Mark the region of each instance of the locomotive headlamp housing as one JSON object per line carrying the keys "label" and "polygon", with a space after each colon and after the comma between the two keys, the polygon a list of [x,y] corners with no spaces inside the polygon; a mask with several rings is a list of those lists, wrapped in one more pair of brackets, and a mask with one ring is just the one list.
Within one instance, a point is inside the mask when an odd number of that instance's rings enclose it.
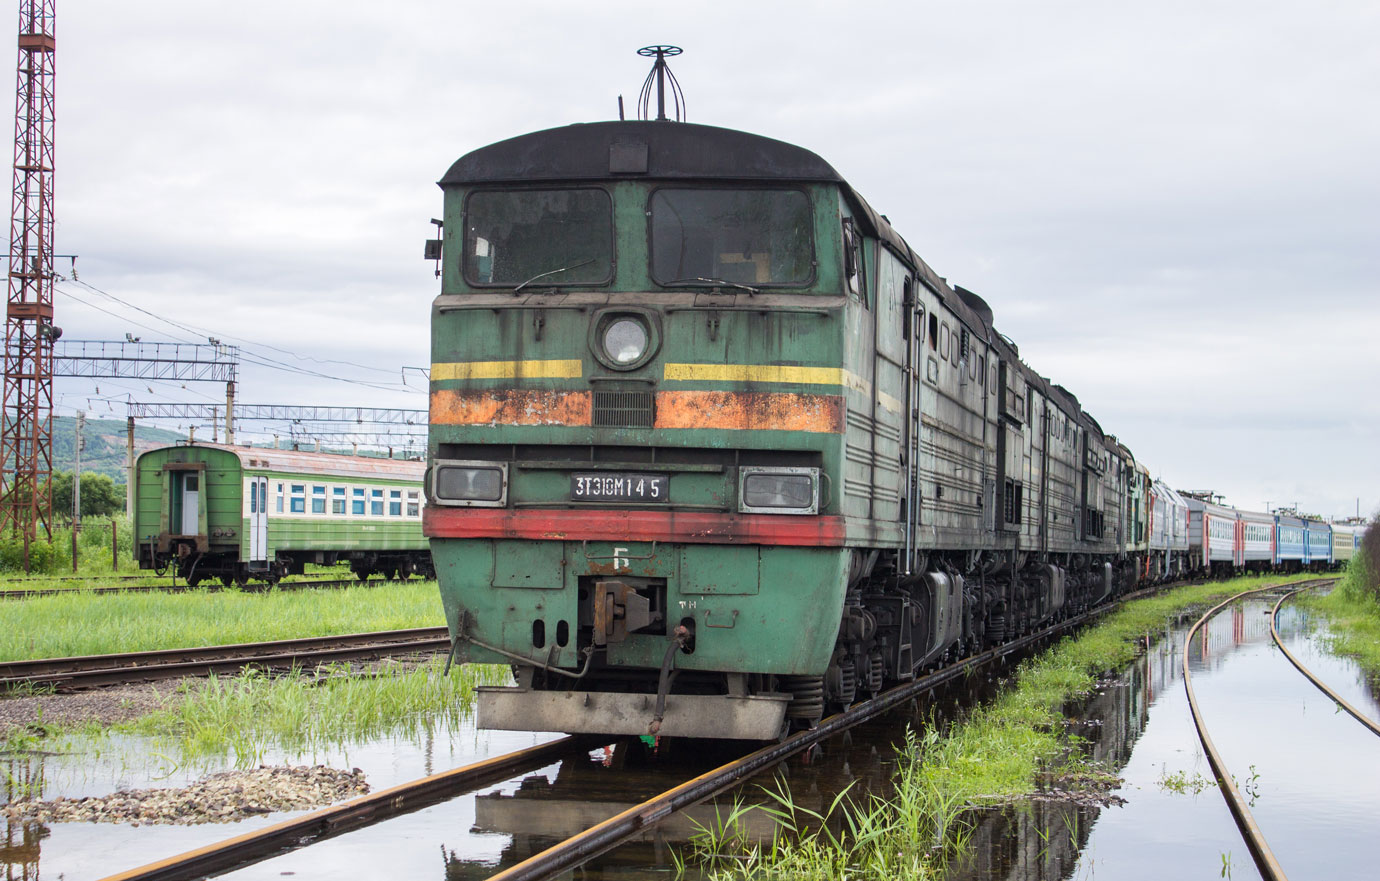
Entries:
{"label": "locomotive headlamp housing", "polygon": [[612,308],[595,315],[590,328],[589,345],[597,360],[604,366],[617,371],[631,371],[646,365],[656,353],[660,340],[656,315],[649,310],[633,307]]}
{"label": "locomotive headlamp housing", "polygon": [[506,505],[507,486],[507,463],[460,461],[443,461],[437,462],[432,472],[432,497],[438,505],[500,507]]}
{"label": "locomotive headlamp housing", "polygon": [[623,317],[609,322],[603,331],[602,340],[604,351],[608,358],[619,365],[629,365],[639,360],[646,352],[649,339],[646,327],[637,318]]}
{"label": "locomotive headlamp housing", "polygon": [[746,466],[739,470],[739,511],[747,513],[818,514],[820,473],[818,468],[790,467],[777,468]]}

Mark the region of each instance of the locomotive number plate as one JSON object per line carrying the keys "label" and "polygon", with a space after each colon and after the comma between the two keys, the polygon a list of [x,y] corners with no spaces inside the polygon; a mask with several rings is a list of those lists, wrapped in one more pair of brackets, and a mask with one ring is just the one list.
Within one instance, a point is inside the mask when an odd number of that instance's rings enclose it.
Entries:
{"label": "locomotive number plate", "polygon": [[576,501],[623,501],[653,503],[668,503],[668,475],[664,474],[621,472],[604,472],[600,473],[577,473],[571,475],[571,500]]}

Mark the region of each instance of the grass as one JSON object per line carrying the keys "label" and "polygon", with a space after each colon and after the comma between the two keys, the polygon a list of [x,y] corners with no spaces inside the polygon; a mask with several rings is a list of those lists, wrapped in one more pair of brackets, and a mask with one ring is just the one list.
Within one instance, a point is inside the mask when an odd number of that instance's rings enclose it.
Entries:
{"label": "grass", "polygon": [[[0,537],[0,577],[6,587],[24,586],[34,588],[66,585],[71,582],[56,580],[74,575],[96,581],[103,577],[107,579],[113,574],[139,574],[138,564],[133,558],[130,520],[121,514],[115,518],[86,517],[78,539],[78,566],[74,573],[72,565],[71,527],[63,525],[54,529],[51,541],[37,540],[31,543],[29,549],[30,572],[26,573],[23,567],[23,540],[7,534]],[[118,532],[118,570],[112,570],[112,523]]]}
{"label": "grass", "polygon": [[1354,658],[1362,669],[1373,679],[1380,678],[1380,587],[1376,573],[1372,573],[1364,555],[1357,555],[1348,567],[1342,581],[1326,596],[1308,595],[1299,598],[1300,604],[1323,614],[1328,620],[1331,633],[1327,640],[1329,649],[1338,654]]}
{"label": "grass", "polygon": [[715,878],[893,878],[928,879],[942,876],[946,861],[962,849],[969,827],[963,815],[973,807],[1009,802],[1034,792],[1043,776],[1106,778],[1106,771],[1087,764],[1064,733],[1062,709],[1069,700],[1089,692],[1100,677],[1117,672],[1137,656],[1144,644],[1179,614],[1251,588],[1290,579],[1267,576],[1181,587],[1166,594],[1129,603],[1096,626],[1019,665],[1010,687],[991,703],[975,709],[941,737],[932,726],[922,736],[908,731],[895,783],[896,794],[887,800],[875,795],[861,801],[840,797],[823,817],[793,804],[782,788],[768,792],[773,804],[766,809],[782,823],[782,832],[767,843],[752,842],[735,830],[706,830],[686,857],[703,865]]}
{"label": "grass", "polygon": [[482,685],[504,685],[511,680],[506,665],[461,665],[443,677],[443,658],[406,670],[394,670],[366,676],[318,676],[301,672],[270,678],[251,671],[232,678],[212,678],[186,684],[182,698],[167,709],[114,729],[118,731],[149,736],[173,745],[185,759],[230,754],[241,768],[259,762],[268,748],[297,753],[342,747],[385,734],[410,733],[439,718],[456,722],[473,707],[475,687]]}
{"label": "grass", "polygon": [[194,591],[176,594],[153,593],[93,595],[81,592],[0,603],[0,661],[163,649],[444,625],[435,582],[413,582],[289,592]]}

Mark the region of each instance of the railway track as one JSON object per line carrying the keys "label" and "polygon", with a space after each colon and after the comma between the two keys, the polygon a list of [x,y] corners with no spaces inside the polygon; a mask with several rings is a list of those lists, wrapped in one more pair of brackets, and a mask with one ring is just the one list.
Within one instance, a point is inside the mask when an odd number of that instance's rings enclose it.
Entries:
{"label": "railway track", "polygon": [[[1190,651],[1195,634],[1218,612],[1247,597],[1279,589],[1283,586],[1277,584],[1242,592],[1222,602],[1205,612],[1190,629],[1184,642],[1183,657],[1184,684],[1193,721],[1208,760],[1227,805],[1262,878],[1266,881],[1287,881],[1287,877],[1267,841],[1204,724],[1192,683]],[[1337,577],[1315,579],[1295,584],[1293,593],[1335,582]],[[1272,612],[1271,631],[1278,646],[1279,642],[1274,619],[1279,607],[1278,602]]]}
{"label": "railway track", "polygon": [[382,578],[364,580],[350,578],[340,579],[300,581],[281,581],[273,585],[262,585],[246,588],[235,585],[201,584],[194,587],[183,584],[129,585],[118,585],[90,587],[15,589],[0,590],[0,600],[19,600],[45,596],[76,594],[149,593],[217,592],[230,589],[245,590],[273,590],[284,591],[311,589],[340,589],[359,585],[374,586],[397,582]]}
{"label": "railway track", "polygon": [[42,686],[65,692],[121,684],[145,682],[216,673],[235,673],[247,667],[274,670],[330,662],[368,659],[408,654],[448,651],[450,641],[445,626],[206,647],[6,662],[0,664],[0,691],[23,686]]}
{"label": "railway track", "polygon": [[[988,664],[1076,628],[1116,608],[1120,603],[1089,611],[898,686],[822,721],[819,725],[674,786],[492,877],[504,880],[550,878],[627,841],[680,810],[721,793],[748,778],[824,740]],[[290,849],[461,794],[464,790],[452,787],[448,795],[422,796],[439,791],[435,777],[428,777],[352,801],[103,879],[107,881],[179,881],[250,864]],[[570,752],[608,743],[609,738],[565,739]],[[1122,597],[1123,602],[1164,588],[1144,589]],[[403,808],[389,811],[384,802],[395,799]],[[446,774],[464,774],[467,767]]]}
{"label": "railway track", "polygon": [[1322,584],[1315,584],[1308,587],[1301,587],[1286,594],[1279,599],[1271,611],[1271,619],[1270,624],[1272,640],[1290,662],[1306,678],[1338,706],[1375,734],[1380,737],[1380,723],[1360,711],[1338,694],[1303,664],[1285,644],[1280,635],[1277,626],[1279,612],[1284,603],[1302,591],[1322,586]]}

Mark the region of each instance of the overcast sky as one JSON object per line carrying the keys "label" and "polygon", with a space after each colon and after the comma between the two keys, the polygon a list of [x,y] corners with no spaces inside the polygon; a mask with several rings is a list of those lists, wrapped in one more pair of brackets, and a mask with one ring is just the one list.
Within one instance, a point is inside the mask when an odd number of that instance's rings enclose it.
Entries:
{"label": "overcast sky", "polygon": [[[944,2],[870,3],[416,2],[61,2],[58,9],[57,252],[77,255],[78,281],[59,282],[56,306],[67,339],[218,339],[245,344],[247,356],[356,381],[329,381],[246,364],[238,392],[241,402],[426,407],[425,382],[401,368],[428,364],[427,309],[439,286],[420,250],[442,205],[436,181],[460,154],[521,132],[616,117],[618,94],[632,107],[649,65],[634,50],[659,41],[686,48],[671,66],[685,89],[690,121],[751,131],[811,148],[838,169],[940,274],[983,295],[1030,365],[1073,391],[1103,426],[1174,487],[1215,490],[1243,508],[1290,503],[1330,516],[1380,505],[1380,235],[1380,5],[1372,2]],[[223,387],[59,379],[60,412],[124,417],[122,401],[222,399]],[[182,330],[105,297],[100,290],[184,326]]]}

